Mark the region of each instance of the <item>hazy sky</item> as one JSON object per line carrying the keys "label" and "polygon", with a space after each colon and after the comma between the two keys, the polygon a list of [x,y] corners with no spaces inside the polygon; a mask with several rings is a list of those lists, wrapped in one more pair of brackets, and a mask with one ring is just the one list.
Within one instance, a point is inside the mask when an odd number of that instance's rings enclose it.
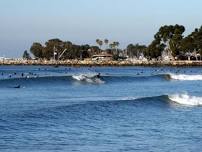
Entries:
{"label": "hazy sky", "polygon": [[95,45],[95,39],[100,38],[107,38],[110,40],[119,41],[122,48],[131,43],[142,43],[147,44],[151,42],[155,33],[156,33],[161,25],[170,24],[183,24],[186,28],[188,33],[194,30],[194,28],[202,26],[202,13],[201,8],[202,4],[202,0],[0,0],[0,56],[17,57],[21,56],[23,51],[30,48],[31,44],[35,41],[43,43],[47,40],[53,38],[59,38],[63,40],[68,40],[78,44],[85,44],[87,43]]}

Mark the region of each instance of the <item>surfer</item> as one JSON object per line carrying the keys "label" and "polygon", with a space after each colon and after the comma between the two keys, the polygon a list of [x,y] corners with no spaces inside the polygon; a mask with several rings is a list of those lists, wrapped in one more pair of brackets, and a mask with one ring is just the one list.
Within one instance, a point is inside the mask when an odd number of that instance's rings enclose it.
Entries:
{"label": "surfer", "polygon": [[97,78],[101,78],[101,74],[99,72],[96,76]]}
{"label": "surfer", "polygon": [[21,88],[21,86],[19,85],[15,86],[12,88]]}
{"label": "surfer", "polygon": [[171,80],[171,75],[167,74],[165,76],[166,81],[167,80]]}

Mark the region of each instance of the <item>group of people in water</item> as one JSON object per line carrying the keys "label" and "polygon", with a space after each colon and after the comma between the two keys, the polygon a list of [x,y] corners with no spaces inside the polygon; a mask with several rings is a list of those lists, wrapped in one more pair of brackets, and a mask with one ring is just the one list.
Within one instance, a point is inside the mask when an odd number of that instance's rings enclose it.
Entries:
{"label": "group of people in water", "polygon": [[[19,78],[35,78],[39,77],[39,75],[37,71],[36,73],[30,72],[27,73],[23,72],[15,72],[13,73],[1,72],[1,77],[0,79],[4,79]],[[180,69],[179,68],[173,69],[174,68],[170,69],[166,68],[167,69],[163,68],[156,68],[152,70],[150,74],[155,75],[155,74],[164,73],[174,73],[176,74],[181,73],[183,74],[187,72],[186,70]],[[101,73],[97,71],[92,67],[91,67],[87,68],[87,69],[89,72],[98,73],[93,77],[95,78],[99,78],[100,80],[101,76]],[[134,71],[134,75],[140,76],[141,75],[145,74],[145,71],[142,69],[135,72]],[[64,71],[65,73],[74,72],[74,68],[73,70],[70,66],[69,68],[65,68]],[[38,71],[49,71],[49,69],[45,68],[44,69],[38,68]],[[13,87],[16,88],[21,88],[21,86],[22,85],[18,84],[17,85]],[[194,71],[188,71],[191,73]],[[86,70],[86,68],[84,69]]]}
{"label": "group of people in water", "polygon": [[28,78],[32,76],[34,77],[38,76],[38,75],[31,72],[27,73],[29,74],[23,73],[17,73],[15,72],[11,74],[8,74],[1,72],[1,76],[5,78]]}

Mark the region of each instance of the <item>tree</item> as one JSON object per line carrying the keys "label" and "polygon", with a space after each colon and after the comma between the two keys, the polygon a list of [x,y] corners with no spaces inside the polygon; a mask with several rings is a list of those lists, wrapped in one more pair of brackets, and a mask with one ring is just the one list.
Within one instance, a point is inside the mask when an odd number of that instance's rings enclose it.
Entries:
{"label": "tree", "polygon": [[136,45],[130,44],[127,46],[127,53],[129,57],[134,57],[134,56],[138,57],[143,54],[145,54],[146,48],[148,48],[144,45],[140,45],[137,43]]}
{"label": "tree", "polygon": [[118,48],[120,44],[119,42],[113,42],[116,48]]}
{"label": "tree", "polygon": [[149,58],[159,58],[157,57],[161,56],[161,54],[165,47],[165,44],[159,44],[161,43],[157,40],[153,40],[151,44],[150,44],[145,52],[145,56],[147,56]]}
{"label": "tree", "polygon": [[96,39],[96,42],[99,46],[101,51],[102,44],[103,46],[103,41],[99,39]]}
{"label": "tree", "polygon": [[202,56],[202,25],[199,29],[192,34],[193,36],[195,48],[196,52],[197,50]]}
{"label": "tree", "polygon": [[44,57],[43,54],[43,49],[44,49],[42,45],[40,43],[34,42],[36,43],[33,43],[30,49],[30,52],[37,58],[43,58]]}
{"label": "tree", "polygon": [[196,46],[193,38],[191,37],[193,36],[188,35],[190,36],[185,37],[181,42],[181,47],[182,53],[191,52],[196,48]]}
{"label": "tree", "polygon": [[92,46],[90,47],[91,53],[90,51],[91,55],[97,54],[101,51],[100,50],[98,46]]}
{"label": "tree", "polygon": [[26,49],[23,54],[23,59],[30,60],[31,59],[30,55]]}
{"label": "tree", "polygon": [[50,59],[54,57],[54,53],[55,55],[56,60],[58,58],[60,53],[64,50],[64,45],[63,41],[60,41],[62,40],[55,38],[57,39],[52,39],[48,40],[45,44],[45,46],[43,50],[44,56],[45,58]]}
{"label": "tree", "polygon": [[109,42],[109,40],[107,39],[105,39],[104,42],[106,46],[106,50]]}
{"label": "tree", "polygon": [[181,48],[183,53],[190,52],[188,53],[193,53],[195,50],[198,54],[199,52],[201,56],[202,54],[202,27],[198,28],[200,29],[197,28],[189,35],[186,37],[182,39],[181,44]]}
{"label": "tree", "polygon": [[132,58],[134,57],[133,48],[134,50],[134,45],[133,44],[129,44],[127,47],[127,55]]}
{"label": "tree", "polygon": [[114,49],[115,47],[114,43],[110,43],[109,45],[110,49]]}
{"label": "tree", "polygon": [[113,42],[113,46],[116,51],[117,56],[119,54],[118,50],[118,46],[121,44],[118,42]]}
{"label": "tree", "polygon": [[172,55],[175,56],[179,55],[181,44],[183,37],[182,33],[183,34],[185,30],[185,27],[181,25],[176,24],[175,26],[171,25],[167,26],[167,25],[161,27],[157,33],[156,33],[154,37],[154,41],[149,45],[148,50],[149,54],[150,54],[154,57],[156,57],[158,55],[160,56],[162,51],[166,50],[164,49],[169,49],[167,50],[171,51]]}

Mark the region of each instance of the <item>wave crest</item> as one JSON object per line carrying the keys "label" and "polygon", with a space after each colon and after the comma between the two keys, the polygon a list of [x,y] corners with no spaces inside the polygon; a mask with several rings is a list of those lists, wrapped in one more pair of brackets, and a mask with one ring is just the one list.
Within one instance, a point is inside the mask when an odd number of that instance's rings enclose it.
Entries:
{"label": "wave crest", "polygon": [[92,83],[101,84],[106,83],[102,80],[101,80],[100,76],[97,75],[99,74],[81,74],[79,75],[73,75],[72,78],[78,81],[83,82]]}
{"label": "wave crest", "polygon": [[169,74],[171,79],[175,80],[188,81],[197,81],[202,80],[202,75],[192,75],[178,74]]}
{"label": "wave crest", "polygon": [[187,94],[175,94],[173,95],[169,95],[168,98],[172,101],[182,105],[195,106],[201,106],[202,104],[202,97],[190,96]]}

